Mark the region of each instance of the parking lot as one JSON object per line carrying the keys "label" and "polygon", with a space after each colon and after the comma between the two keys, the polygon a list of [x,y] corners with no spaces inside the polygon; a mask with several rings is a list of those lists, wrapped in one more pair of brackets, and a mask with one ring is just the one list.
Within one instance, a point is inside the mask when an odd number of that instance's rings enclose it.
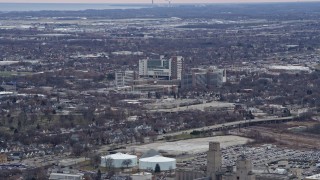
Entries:
{"label": "parking lot", "polygon": [[[247,158],[252,160],[253,166],[255,172],[264,173],[270,172],[275,173],[277,168],[289,169],[301,169],[304,176],[308,176],[320,173],[320,168],[315,165],[320,162],[320,151],[304,150],[296,150],[279,147],[272,145],[267,144],[256,147],[252,147],[240,145],[236,145],[222,148],[222,163],[223,167],[234,166],[239,155],[245,155]],[[180,167],[187,168],[203,169],[206,165],[206,160],[207,156],[206,152],[202,152],[195,155],[194,159],[182,160],[179,164]]]}

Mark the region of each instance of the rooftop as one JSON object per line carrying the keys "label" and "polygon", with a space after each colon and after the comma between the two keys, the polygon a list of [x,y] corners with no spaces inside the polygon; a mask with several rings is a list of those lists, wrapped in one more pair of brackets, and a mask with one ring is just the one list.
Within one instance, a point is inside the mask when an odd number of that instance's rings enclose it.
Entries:
{"label": "rooftop", "polygon": [[126,159],[137,158],[137,156],[133,155],[126,154],[120,153],[115,153],[117,154],[112,154],[107,156],[103,156],[102,158],[106,158],[119,159]]}
{"label": "rooftop", "polygon": [[140,159],[140,161],[157,162],[162,162],[175,161],[176,159],[164,157],[159,155],[156,155],[156,156],[145,158]]}

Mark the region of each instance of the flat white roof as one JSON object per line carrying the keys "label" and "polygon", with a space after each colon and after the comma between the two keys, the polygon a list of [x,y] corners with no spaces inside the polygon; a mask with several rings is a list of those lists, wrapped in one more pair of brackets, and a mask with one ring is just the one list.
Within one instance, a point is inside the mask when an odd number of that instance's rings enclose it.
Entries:
{"label": "flat white roof", "polygon": [[0,91],[0,95],[9,95],[13,94],[13,92],[3,91],[1,93]]}
{"label": "flat white roof", "polygon": [[148,176],[153,174],[146,172],[141,172],[139,173],[133,174],[130,176]]}
{"label": "flat white roof", "polygon": [[156,155],[156,156],[144,158],[140,159],[140,161],[149,162],[167,162],[176,161],[176,159],[164,157],[159,155]]}
{"label": "flat white roof", "polygon": [[108,156],[102,156],[102,158],[106,158],[119,159],[129,159],[136,158],[138,157],[134,155],[119,153],[115,153],[117,154],[106,155]]}
{"label": "flat white roof", "polygon": [[282,65],[272,65],[274,66],[269,66],[270,69],[281,70],[296,70],[305,71],[309,71],[310,69],[309,67],[301,66],[287,65],[288,66]]}
{"label": "flat white roof", "polygon": [[52,173],[51,172],[50,177],[54,176],[53,177],[59,176],[70,177],[81,177],[85,175],[83,174],[79,174],[81,173],[77,174],[71,174],[57,173]]}

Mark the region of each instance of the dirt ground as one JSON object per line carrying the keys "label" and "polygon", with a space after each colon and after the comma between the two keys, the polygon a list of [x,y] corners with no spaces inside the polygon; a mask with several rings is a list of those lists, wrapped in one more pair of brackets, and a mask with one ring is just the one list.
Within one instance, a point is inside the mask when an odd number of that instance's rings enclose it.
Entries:
{"label": "dirt ground", "polygon": [[312,122],[308,123],[308,122],[304,123],[300,122],[292,122],[280,125],[264,126],[255,126],[247,128],[242,130],[242,134],[243,133],[250,130],[255,130],[261,133],[261,135],[270,137],[274,138],[277,142],[278,145],[284,145],[288,147],[290,147],[294,149],[320,149],[320,137],[319,135],[311,134],[304,132],[292,132],[287,130],[288,127],[301,126],[307,126],[307,127],[313,124]]}
{"label": "dirt ground", "polygon": [[168,152],[170,154],[178,154],[185,153],[192,154],[197,153],[204,152],[208,151],[209,146],[209,142],[214,141],[220,142],[221,144],[221,148],[229,147],[229,146],[246,144],[250,139],[242,137],[236,136],[214,136],[216,137],[201,138],[191,139],[172,142],[159,142],[138,146],[131,146],[127,148],[130,149],[134,149],[138,152],[145,152],[151,149],[155,149],[155,150]]}

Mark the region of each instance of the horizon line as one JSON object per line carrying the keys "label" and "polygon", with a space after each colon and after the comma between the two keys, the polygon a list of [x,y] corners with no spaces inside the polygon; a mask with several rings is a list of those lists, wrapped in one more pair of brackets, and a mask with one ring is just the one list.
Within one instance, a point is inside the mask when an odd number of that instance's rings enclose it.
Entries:
{"label": "horizon line", "polygon": [[[259,1],[255,1],[253,0],[249,2],[242,2],[244,1],[238,2],[205,2],[199,3],[189,2],[177,3],[171,2],[172,5],[176,4],[178,5],[189,4],[187,5],[196,4],[209,4],[207,5],[214,4],[256,4],[275,3],[320,3],[320,0],[310,0],[306,1],[296,0],[288,0],[290,1],[283,0],[267,1],[269,0]],[[89,3],[91,2],[0,2],[0,4],[100,4],[119,5],[144,5],[151,5],[150,3],[144,2],[146,3],[140,2],[135,3],[133,2],[129,3],[123,2],[113,3],[93,2]],[[154,5],[158,5],[157,4],[161,5],[165,5],[169,3],[162,2],[160,3],[154,3]]]}

